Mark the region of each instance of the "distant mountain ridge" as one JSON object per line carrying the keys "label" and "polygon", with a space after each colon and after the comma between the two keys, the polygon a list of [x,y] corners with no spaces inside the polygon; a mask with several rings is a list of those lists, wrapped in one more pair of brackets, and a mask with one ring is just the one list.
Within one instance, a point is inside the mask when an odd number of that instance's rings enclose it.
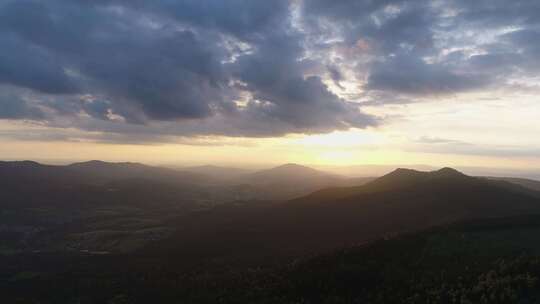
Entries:
{"label": "distant mountain ridge", "polygon": [[144,179],[165,182],[171,182],[175,183],[180,182],[190,184],[207,182],[210,180],[201,174],[145,165],[138,163],[124,162],[118,163],[114,163],[95,160],[90,161],[75,163],[68,165],[46,165],[31,161],[0,162],[0,177],[8,178],[10,175],[24,178],[28,180],[43,179],[54,181],[70,183],[96,184],[101,184],[120,179]]}
{"label": "distant mountain ridge", "polygon": [[269,189],[275,198],[280,199],[288,199],[303,196],[320,189],[339,186],[361,185],[372,179],[370,178],[350,178],[329,173],[301,165],[290,163],[268,169],[262,170],[242,176],[234,181],[238,183],[248,184],[260,188]]}
{"label": "distant mountain ridge", "polygon": [[[94,182],[104,180],[133,178],[166,181],[183,182],[201,184],[218,184],[223,183],[231,185],[249,184],[254,185],[283,185],[287,186],[294,182],[297,189],[303,189],[298,193],[303,194],[329,187],[358,186],[375,179],[374,177],[365,177],[351,178],[292,163],[282,165],[268,169],[253,171],[236,168],[207,165],[174,169],[163,167],[150,166],[134,162],[108,162],[97,160],[93,160],[65,165],[48,165],[28,160],[23,161],[0,161],[0,173],[5,172],[10,174],[23,175],[34,178],[68,179],[74,181],[81,179],[80,174],[85,174],[87,179],[92,175]],[[491,180],[505,181],[525,187],[535,191],[540,191],[540,182],[528,179],[505,177],[485,177]],[[407,174],[409,179],[415,176],[421,176],[422,171],[399,168],[387,174],[387,178]],[[450,174],[461,173],[455,169],[444,168],[430,172],[436,172]]]}
{"label": "distant mountain ridge", "polygon": [[314,169],[309,167],[291,163],[269,169],[261,170],[246,176],[246,180],[248,180],[257,183],[265,183],[269,184],[274,183],[280,183],[286,180],[295,180],[308,179],[312,180],[317,179],[322,179],[326,180],[333,179],[342,179],[343,177]]}
{"label": "distant mountain ridge", "polygon": [[[238,171],[212,166],[192,169],[197,172],[157,167],[127,162],[115,163],[93,160],[67,165],[46,165],[31,161],[9,162],[0,162],[0,183],[4,191],[0,191],[0,210],[6,210],[0,212],[0,229],[9,230],[0,233],[18,241],[16,246],[25,250],[74,246],[87,250],[121,251],[140,246],[152,239],[153,232],[144,230],[136,233],[135,227],[150,225],[159,231],[157,238],[161,238],[170,230],[168,218],[209,210],[221,205],[233,205],[258,206],[302,196],[319,189],[332,186],[337,182],[360,184],[363,179],[339,179],[306,167],[288,165],[257,173]],[[26,242],[18,232],[22,224],[30,235],[36,235],[36,242]],[[49,241],[44,244],[39,242],[43,235],[55,237],[56,241]],[[115,232],[107,231],[114,226]],[[68,228],[61,225],[74,226]]]}
{"label": "distant mountain ridge", "polygon": [[128,179],[133,178],[144,179],[172,183],[198,184],[211,182],[211,178],[199,173],[177,170],[167,168],[150,166],[138,163],[126,162],[113,163],[96,160],[70,164],[66,168],[97,178],[107,180]]}
{"label": "distant mountain ridge", "polygon": [[[138,163],[128,162],[114,163],[94,160],[66,165],[46,165],[31,161],[0,162],[0,181],[9,191],[1,195],[7,202],[33,205],[50,204],[48,197],[56,194],[60,197],[54,203],[65,203],[69,197],[82,196],[82,190],[92,186],[94,193],[81,197],[78,201],[86,201],[91,197],[93,201],[107,201],[112,199],[111,194],[106,192],[108,188],[124,193],[126,198],[131,193],[141,193],[139,201],[145,197],[153,203],[158,203],[166,198],[170,203],[175,195],[179,204],[194,200],[206,206],[235,201],[265,200],[269,201],[284,200],[302,196],[317,190],[333,186],[360,185],[369,179],[349,179],[329,174],[303,166],[290,164],[256,172],[252,172],[239,169],[211,166],[194,167],[181,170],[150,166]],[[165,196],[159,193],[168,193]]]}
{"label": "distant mountain ridge", "polygon": [[498,181],[503,181],[511,183],[516,184],[534,191],[540,191],[540,181],[536,180],[523,178],[503,177],[485,177],[488,179]]}

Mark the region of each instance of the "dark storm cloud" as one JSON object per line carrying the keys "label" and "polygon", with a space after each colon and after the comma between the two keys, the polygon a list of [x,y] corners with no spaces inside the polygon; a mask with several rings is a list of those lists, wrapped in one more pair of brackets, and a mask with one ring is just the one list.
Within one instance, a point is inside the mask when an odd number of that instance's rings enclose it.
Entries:
{"label": "dark storm cloud", "polygon": [[259,48],[251,54],[243,56],[232,66],[233,73],[244,85],[243,89],[252,92],[254,98],[248,105],[247,110],[263,120],[277,120],[286,123],[303,132],[311,133],[310,130],[325,132],[335,129],[347,129],[351,127],[361,128],[376,124],[376,120],[360,112],[352,105],[341,99],[329,90],[319,76],[304,76],[303,72],[311,63],[296,59],[302,55],[301,37],[286,34],[280,35],[271,34],[258,43]]}
{"label": "dark storm cloud", "polygon": [[379,46],[382,52],[389,54],[406,50],[410,53],[426,54],[433,50],[433,25],[435,24],[434,13],[429,9],[423,6],[419,7],[415,6],[407,5],[400,8],[399,12],[390,14],[382,24],[378,26],[372,24],[359,34],[364,34],[372,40],[375,44]]}
{"label": "dark storm cloud", "polygon": [[46,93],[73,93],[77,91],[76,83],[67,75],[62,66],[55,57],[46,50],[38,46],[32,45],[23,40],[19,37],[11,33],[2,33],[0,29],[1,40],[0,55],[0,83],[16,85],[31,88]]}
{"label": "dark storm cloud", "polygon": [[405,0],[379,0],[381,1],[373,0],[345,0],[337,1],[315,0],[308,0],[303,1],[305,14],[309,16],[323,16],[335,20],[358,21],[363,22],[362,17],[367,17],[372,13],[392,4],[398,4],[406,2]]}
{"label": "dark storm cloud", "polygon": [[457,74],[445,66],[438,64],[429,64],[417,57],[413,56],[396,56],[374,65],[368,79],[367,89],[381,91],[410,94],[411,95],[428,95],[450,94],[456,92],[461,92],[478,88],[487,85],[489,81],[485,76],[479,77],[474,73],[470,72],[461,74]]}
{"label": "dark storm cloud", "polygon": [[[43,49],[57,56],[40,61],[61,63],[75,75],[69,80],[80,82],[81,92],[104,94],[118,101],[116,110],[127,115],[125,108],[137,108],[150,119],[202,118],[211,115],[210,104],[220,99],[220,79],[219,51],[216,46],[199,38],[195,33],[189,30],[173,30],[165,27],[152,30],[141,24],[138,13],[116,11],[111,8],[95,7],[83,7],[53,1],[51,5],[40,1],[18,1],[7,4],[2,10],[9,19],[4,21],[4,31],[12,35],[16,34],[30,46],[39,49]],[[35,78],[34,82],[28,83],[27,87],[49,92],[54,90],[57,83],[66,83],[53,73],[57,70],[50,68],[37,76],[32,69],[20,71],[28,78]],[[28,56],[17,56],[15,52],[10,52],[6,57],[14,66],[24,66]],[[47,87],[39,82],[40,79],[50,79],[52,74],[51,86]],[[135,122],[145,117],[127,117]]]}
{"label": "dark storm cloud", "polygon": [[385,0],[380,1],[364,0],[356,1],[352,0],[336,1],[306,0],[303,7],[305,13],[311,21],[320,22],[330,22],[341,28],[344,37],[348,43],[355,44],[360,38],[366,40],[377,48],[377,52],[389,53],[397,51],[402,46],[424,50],[432,46],[432,33],[435,22],[436,12],[428,5],[429,1],[417,0],[419,1]]}
{"label": "dark storm cloud", "polygon": [[212,0],[198,0],[176,1],[167,0],[163,1],[155,1],[147,7],[159,13],[166,14],[180,21],[233,34],[239,37],[247,38],[270,29],[269,27],[278,27],[286,24],[289,12],[289,2],[285,0],[263,1],[230,0],[226,1]]}
{"label": "dark storm cloud", "polygon": [[522,0],[509,2],[504,0],[479,0],[475,1],[461,0],[450,1],[451,7],[459,11],[456,20],[462,22],[472,23],[476,26],[484,26],[490,28],[504,26],[527,26],[540,24],[540,2],[533,0]]}
{"label": "dark storm cloud", "polygon": [[[79,128],[123,133],[139,124],[148,128],[165,121],[175,121],[168,127],[179,134],[220,134],[227,129],[233,135],[279,135],[294,132],[314,132],[372,125],[375,120],[330,92],[318,76],[304,77],[305,68],[297,62],[304,52],[299,36],[291,27],[289,1],[248,1],[244,0],[222,1],[61,1],[19,0],[0,3],[0,55],[0,81],[48,94],[42,104],[60,116],[47,119],[54,126],[62,126],[68,121]],[[80,113],[102,121],[110,120],[111,115],[120,116],[128,127],[99,125],[83,122]],[[250,94],[247,107],[239,108],[233,100],[246,94]],[[232,129],[207,121],[214,119],[224,124],[235,125],[240,129]],[[200,131],[194,130],[191,121],[200,120]],[[93,100],[81,101],[80,95],[90,95]],[[234,83],[239,80],[243,82],[241,87]],[[229,118],[242,121],[228,122]]]}
{"label": "dark storm cloud", "polygon": [[0,119],[24,119],[39,120],[44,118],[44,113],[38,108],[32,105],[27,101],[21,98],[20,96],[10,93],[9,90],[0,90]]}
{"label": "dark storm cloud", "polygon": [[[16,98],[1,102],[3,118],[38,119],[47,125],[60,128],[76,128],[110,134],[109,138],[121,138],[124,133],[133,141],[172,136],[220,135],[231,136],[275,136],[291,133],[313,133],[375,126],[382,121],[363,112],[358,105],[379,105],[389,103],[412,103],[439,96],[509,85],[511,77],[523,78],[539,72],[539,6],[537,1],[460,1],[350,0],[334,1],[312,0],[295,1],[207,0],[129,0],[2,0],[0,4],[0,84],[14,89],[5,90]],[[359,92],[348,92],[341,84],[357,80]],[[360,104],[347,99],[355,95],[367,98]],[[18,95],[22,90],[32,96],[32,103]],[[337,92],[326,86],[333,83]]]}

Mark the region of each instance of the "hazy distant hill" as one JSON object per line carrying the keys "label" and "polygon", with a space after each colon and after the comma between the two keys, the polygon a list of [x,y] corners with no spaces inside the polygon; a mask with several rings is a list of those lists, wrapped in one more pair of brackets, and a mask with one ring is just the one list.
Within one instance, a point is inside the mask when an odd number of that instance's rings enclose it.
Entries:
{"label": "hazy distant hill", "polygon": [[[304,167],[287,166],[255,174],[233,169],[208,166],[196,168],[195,172],[156,167],[135,163],[112,163],[100,161],[91,161],[62,166],[45,165],[30,161],[15,162],[0,162],[0,183],[4,191],[0,191],[0,232],[14,240],[10,248],[25,250],[43,249],[58,250],[74,247],[86,250],[124,251],[144,244],[147,240],[164,237],[164,233],[155,233],[144,229],[170,230],[167,218],[188,214],[196,210],[202,210],[231,202],[259,205],[261,201],[287,200],[326,187],[336,185],[335,180],[360,184],[362,180],[342,179]],[[55,240],[42,241],[53,236]],[[147,237],[147,233],[154,234],[152,238]]]}
{"label": "hazy distant hill", "polygon": [[504,181],[519,185],[534,191],[540,191],[540,181],[529,179],[522,178],[504,177],[487,177],[488,179],[495,180]]}
{"label": "hazy distant hill", "polygon": [[[31,217],[39,220],[68,221],[74,217],[92,217],[97,210],[105,208],[142,208],[146,210],[167,208],[175,210],[189,210],[215,201],[216,192],[211,191],[213,183],[212,179],[199,174],[149,166],[132,163],[110,163],[94,161],[63,166],[51,166],[25,161],[23,162],[0,162],[0,183],[5,191],[0,191],[0,206],[9,212],[20,210],[17,216]],[[220,192],[219,196],[225,200],[231,198]]]}
{"label": "hazy distant hill", "polygon": [[0,183],[2,187],[0,194],[0,234],[11,239],[11,243],[0,244],[0,252],[3,246],[8,246],[9,250],[20,250],[25,252],[35,250],[55,251],[84,250],[124,251],[139,247],[146,242],[166,236],[170,228],[166,222],[168,216],[183,214],[235,199],[234,193],[216,187],[213,179],[200,174],[150,166],[134,163],[110,163],[99,161],[92,161],[64,166],[50,166],[28,161],[21,162],[0,162]]}
{"label": "hazy distant hill", "polygon": [[202,166],[186,167],[181,169],[184,171],[192,172],[196,173],[203,174],[210,177],[222,180],[233,180],[248,174],[252,171],[237,168],[216,166],[212,165],[204,165]]}
{"label": "hazy distant hill", "polygon": [[[194,167],[180,170],[149,166],[137,163],[113,163],[94,160],[63,166],[45,165],[30,161],[0,162],[0,181],[7,190],[0,194],[6,204],[29,205],[46,205],[51,204],[76,206],[83,202],[108,202],[115,193],[114,203],[131,204],[135,201],[148,201],[148,204],[157,205],[163,200],[168,204],[192,202],[205,202],[206,205],[238,200],[285,200],[304,195],[317,190],[332,186],[347,185],[359,185],[369,180],[365,178],[349,179],[333,175],[298,165],[286,165],[253,173],[240,169],[211,166]],[[131,199],[123,202],[119,193],[123,193]],[[132,197],[133,193],[145,194],[138,197]]]}
{"label": "hazy distant hill", "polygon": [[213,183],[212,179],[203,175],[190,172],[184,172],[165,168],[153,167],[135,163],[110,163],[99,161],[92,161],[64,166],[56,166],[44,165],[34,162],[25,161],[21,162],[0,162],[0,182],[6,191],[0,192],[0,198],[2,206],[12,206],[16,208],[34,207],[47,208],[54,206],[63,206],[60,211],[77,208],[108,205],[113,206],[119,205],[144,207],[157,206],[171,206],[194,205],[199,201],[210,200],[212,195],[208,189]]}
{"label": "hazy distant hill", "polygon": [[279,166],[254,172],[252,171],[235,168],[222,167],[209,165],[183,168],[186,171],[203,174],[214,179],[217,185],[221,185],[224,191],[232,192],[236,193],[237,200],[287,200],[309,194],[314,191],[330,187],[341,186],[358,186],[374,179],[370,177],[361,177],[351,178],[337,175],[296,164],[286,164]]}
{"label": "hazy distant hill", "polygon": [[85,175],[90,178],[100,179],[106,181],[110,180],[129,179],[137,178],[172,183],[197,184],[208,183],[212,182],[211,178],[202,174],[188,171],[183,171],[145,165],[138,163],[131,163],[127,162],[121,163],[113,163],[94,160],[86,162],[76,163],[67,166],[66,168]]}
{"label": "hazy distant hill", "polygon": [[259,171],[249,175],[247,179],[255,183],[264,183],[268,184],[277,183],[288,181],[315,180],[323,179],[325,180],[338,178],[338,176],[334,175],[308,167],[296,164],[290,163],[269,169]]}
{"label": "hazy distant hill", "polygon": [[36,162],[30,161],[0,162],[0,179],[4,179],[8,181],[14,178],[23,178],[29,180],[40,180],[44,182],[48,182],[61,181],[67,183],[77,183],[104,184],[114,180],[127,179],[145,179],[163,182],[192,184],[209,183],[211,179],[203,175],[190,172],[186,172],[158,167],[154,167],[136,163],[113,163],[93,160],[95,161],[91,161],[62,166],[44,165]]}
{"label": "hazy distant hill", "polygon": [[277,199],[289,199],[305,195],[317,190],[330,187],[341,186],[361,185],[373,179],[368,177],[362,178],[350,178],[333,174],[296,164],[286,164],[273,168],[259,171],[239,177],[235,182],[238,183],[248,184],[258,188],[262,191],[269,191],[268,196]]}

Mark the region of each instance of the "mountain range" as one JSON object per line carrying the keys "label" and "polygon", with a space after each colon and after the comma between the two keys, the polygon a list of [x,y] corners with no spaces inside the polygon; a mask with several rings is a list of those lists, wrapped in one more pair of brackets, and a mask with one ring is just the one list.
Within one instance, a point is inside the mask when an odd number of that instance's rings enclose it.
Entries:
{"label": "mountain range", "polygon": [[[482,255],[498,251],[488,246],[490,239],[508,243],[509,234],[524,244],[507,243],[505,250],[531,247],[538,232],[540,213],[540,193],[534,180],[469,176],[451,168],[423,171],[400,168],[380,177],[353,179],[294,164],[289,164],[259,171],[247,171],[210,166],[186,168],[177,170],[132,163],[111,163],[93,161],[63,166],[50,166],[28,161],[18,162],[0,162],[0,240],[0,288],[14,295],[12,299],[28,299],[32,303],[41,296],[76,297],[79,290],[97,297],[94,302],[113,303],[109,299],[122,299],[121,291],[148,300],[175,295],[168,300],[192,298],[194,303],[210,294],[212,301],[235,298],[227,292],[234,290],[243,296],[240,304],[262,294],[245,292],[247,285],[259,291],[273,292],[277,300],[284,294],[305,294],[302,283],[312,291],[325,286],[333,288],[357,282],[365,274],[364,284],[403,277],[409,282],[417,282],[413,270],[432,254],[462,257],[461,247],[450,244],[467,236],[474,245],[485,222],[491,222],[488,235],[482,237]],[[460,230],[443,231],[464,222],[471,223],[475,232],[466,234]],[[470,260],[466,267],[477,267],[479,256],[468,255]],[[353,248],[354,256],[333,252]],[[428,275],[442,266],[429,263]],[[419,255],[403,257],[396,250]],[[468,276],[468,268],[454,277]],[[474,273],[479,275],[490,268],[486,266]],[[360,295],[371,294],[371,288],[366,288]],[[399,241],[409,235],[413,236],[411,241]],[[428,234],[437,228],[443,234]],[[391,270],[384,270],[385,265],[393,265]],[[521,230],[514,232],[514,222]],[[416,235],[427,235],[418,241]],[[428,279],[413,284],[426,284]],[[435,261],[449,261],[446,257]],[[259,269],[273,269],[267,273]],[[334,292],[337,297],[347,296]]]}
{"label": "mountain range", "polygon": [[[4,223],[3,230],[14,240],[26,239],[24,244],[14,241],[15,247],[26,250],[43,250],[43,235],[47,236],[48,244],[45,249],[74,248],[78,250],[129,251],[151,244],[148,250],[162,252],[164,247],[173,252],[179,251],[198,254],[202,250],[217,255],[234,255],[241,248],[256,255],[264,254],[289,255],[329,249],[466,219],[498,217],[540,212],[537,182],[521,179],[500,179],[468,176],[451,168],[429,171],[398,169],[379,178],[349,178],[294,164],[289,164],[254,172],[208,166],[179,170],[148,166],[135,163],[112,163],[93,161],[62,166],[50,166],[28,161],[18,162],[0,162],[0,181],[4,186],[5,191],[0,192],[0,199],[4,211],[0,215]],[[103,241],[111,238],[117,241],[112,243]],[[231,177],[225,174],[231,170]]]}
{"label": "mountain range", "polygon": [[179,204],[189,200],[201,201],[211,205],[234,200],[284,200],[301,196],[322,188],[333,186],[361,185],[371,178],[348,178],[327,173],[302,166],[291,164],[254,172],[238,169],[213,166],[192,167],[179,170],[149,166],[137,163],[110,163],[96,160],[63,166],[45,165],[30,161],[10,162],[0,162],[0,182],[11,191],[4,196],[5,201],[13,202],[21,191],[21,197],[26,197],[22,203],[35,202],[39,203],[47,194],[29,197],[32,192],[25,186],[30,184],[37,189],[63,189],[61,193],[89,187],[96,191],[117,192],[127,191],[135,185],[140,193],[146,190],[154,196],[158,192],[174,192]]}

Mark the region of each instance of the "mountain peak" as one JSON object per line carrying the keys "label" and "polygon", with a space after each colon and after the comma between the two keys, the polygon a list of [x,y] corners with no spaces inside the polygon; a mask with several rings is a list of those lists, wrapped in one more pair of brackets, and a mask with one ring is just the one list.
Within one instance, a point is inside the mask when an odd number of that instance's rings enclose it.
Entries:
{"label": "mountain peak", "polygon": [[449,167],[445,167],[435,171],[420,171],[412,169],[404,168],[398,168],[383,177],[395,177],[399,176],[400,177],[429,176],[429,175],[434,176],[450,177],[453,176],[466,176],[466,175],[455,169]]}
{"label": "mountain peak", "polygon": [[308,180],[314,181],[318,179],[325,182],[329,179],[334,179],[334,176],[322,171],[317,170],[312,168],[296,164],[289,163],[276,167],[259,171],[249,175],[250,182],[265,183],[282,183],[285,181],[292,184],[297,183],[304,183]]}
{"label": "mountain peak", "polygon": [[126,166],[139,165],[143,166],[142,165],[138,163],[124,162],[117,163],[98,160],[91,160],[89,161],[74,163],[68,166],[75,167],[86,167],[90,168],[103,167],[116,166],[120,166],[124,165]]}
{"label": "mountain peak", "polygon": [[4,165],[10,167],[15,167],[24,168],[22,167],[29,168],[43,166],[43,165],[37,162],[28,160],[23,160],[25,161],[4,161],[0,162],[1,165]]}
{"label": "mountain peak", "polygon": [[71,166],[91,166],[104,165],[108,163],[100,160],[89,160],[91,161],[79,162],[71,164]]}
{"label": "mountain peak", "polygon": [[399,168],[371,182],[370,185],[379,189],[391,189],[407,187],[423,182],[431,180],[443,180],[454,181],[468,176],[452,168],[445,167],[439,170],[427,172],[403,168]]}
{"label": "mountain peak", "polygon": [[404,168],[398,168],[396,169],[389,174],[415,174],[420,173],[422,172],[414,169]]}
{"label": "mountain peak", "polygon": [[280,174],[301,175],[325,175],[327,174],[323,172],[310,167],[305,166],[293,163],[289,163],[282,165],[269,169],[258,172],[276,173]]}
{"label": "mountain peak", "polygon": [[411,169],[403,168],[398,168],[393,171],[381,177],[374,181],[383,181],[386,183],[399,183],[416,180],[419,178],[424,177],[427,173],[428,172],[423,172]]}
{"label": "mountain peak", "polygon": [[455,176],[466,176],[463,173],[455,169],[448,167],[444,167],[444,168],[431,172],[433,173],[440,176],[444,176],[448,177]]}
{"label": "mountain peak", "polygon": [[316,170],[309,167],[293,163],[287,163],[273,168],[270,170],[277,169],[303,169]]}

